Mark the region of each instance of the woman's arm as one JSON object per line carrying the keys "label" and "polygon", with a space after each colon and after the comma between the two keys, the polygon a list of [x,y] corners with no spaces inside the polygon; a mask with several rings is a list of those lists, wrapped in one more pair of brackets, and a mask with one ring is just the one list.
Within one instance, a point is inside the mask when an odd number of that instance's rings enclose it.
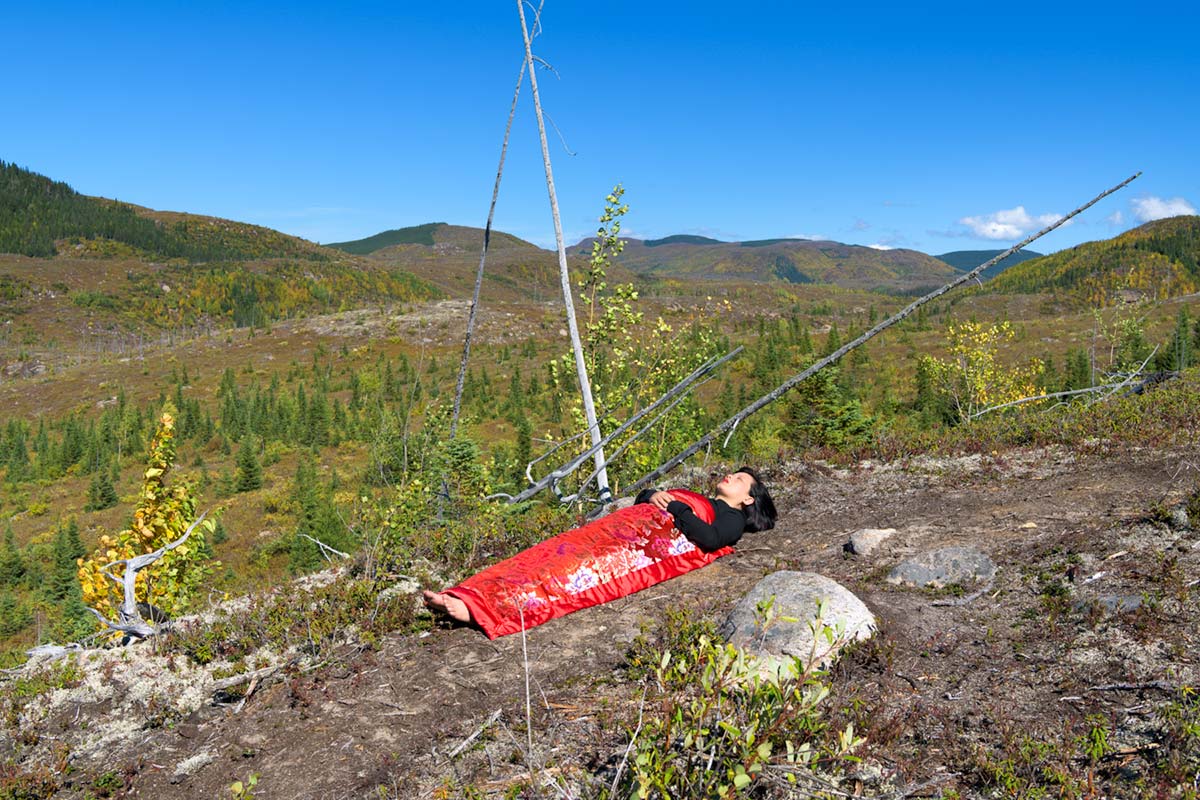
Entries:
{"label": "woman's arm", "polygon": [[729,506],[720,500],[714,500],[713,504],[715,516],[712,526],[697,517],[689,505],[681,501],[671,501],[666,509],[674,518],[677,528],[702,550],[710,552],[735,543],[740,539],[744,531],[746,519],[744,513]]}

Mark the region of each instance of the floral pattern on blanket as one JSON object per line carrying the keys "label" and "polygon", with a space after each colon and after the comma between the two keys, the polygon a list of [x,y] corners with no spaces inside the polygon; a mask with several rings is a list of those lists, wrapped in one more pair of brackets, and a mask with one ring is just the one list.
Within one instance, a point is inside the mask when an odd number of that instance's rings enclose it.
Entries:
{"label": "floral pattern on blanket", "polygon": [[[488,617],[502,633],[537,624],[571,610],[618,597],[699,566],[720,554],[704,554],[675,527],[672,515],[649,504],[636,504],[544,541],[473,576],[454,588],[464,590],[460,595],[472,599],[475,618]],[[681,492],[702,518],[711,523],[712,504],[700,495]],[[490,636],[496,631],[485,627]],[[504,618],[519,622],[504,623]]]}

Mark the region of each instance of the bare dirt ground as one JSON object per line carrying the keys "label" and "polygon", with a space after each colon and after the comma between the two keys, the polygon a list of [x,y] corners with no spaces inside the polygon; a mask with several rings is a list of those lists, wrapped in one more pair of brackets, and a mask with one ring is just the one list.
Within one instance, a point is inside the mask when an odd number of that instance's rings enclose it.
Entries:
{"label": "bare dirt ground", "polygon": [[[783,517],[774,531],[746,536],[737,552],[701,570],[608,605],[561,618],[528,633],[490,642],[472,629],[441,627],[419,635],[390,637],[379,648],[318,671],[275,678],[259,687],[243,705],[207,705],[179,723],[146,728],[107,755],[107,764],[75,763],[76,783],[59,795],[88,797],[86,778],[103,769],[122,770],[126,785],[116,796],[159,798],[229,798],[231,783],[257,775],[254,798],[462,797],[465,785],[496,797],[530,779],[525,691],[529,682],[534,764],[539,771],[569,781],[609,769],[629,740],[642,690],[621,671],[626,651],[644,624],[662,620],[666,607],[690,607],[718,619],[764,574],[782,568],[820,572],[858,593],[880,620],[880,633],[833,669],[834,707],[868,737],[863,753],[870,777],[851,787],[870,796],[918,786],[909,796],[982,796],[972,764],[1015,736],[1070,737],[1089,715],[1108,720],[1112,756],[1097,774],[1096,797],[1156,796],[1131,787],[1155,773],[1156,704],[1170,688],[1196,682],[1198,628],[1189,583],[1200,576],[1200,532],[1147,518],[1149,509],[1169,507],[1197,485],[1197,452],[1136,451],[1084,456],[1045,450],[955,459],[926,459],[840,471],[809,465],[778,466],[770,476]],[[889,568],[908,555],[951,544],[973,544],[988,553],[1001,569],[992,585],[970,602],[948,606],[954,595],[894,587],[883,580]],[[893,526],[899,532],[869,558],[847,557],[842,548],[852,530]],[[103,716],[103,708],[82,708],[77,719]]]}

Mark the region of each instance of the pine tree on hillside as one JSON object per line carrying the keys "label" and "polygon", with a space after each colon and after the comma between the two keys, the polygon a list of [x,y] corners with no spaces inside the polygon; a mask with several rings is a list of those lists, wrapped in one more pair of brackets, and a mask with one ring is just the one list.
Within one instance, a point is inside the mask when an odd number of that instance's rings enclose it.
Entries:
{"label": "pine tree on hillside", "polygon": [[3,546],[0,550],[0,586],[9,587],[16,586],[26,575],[25,563],[20,551],[15,542],[14,533],[10,523],[6,528]]}
{"label": "pine tree on hillside", "polygon": [[76,558],[66,528],[60,528],[56,534],[53,543],[50,581],[47,586],[47,593],[50,600],[57,601],[63,601],[70,596],[72,588],[78,590],[77,569]]}
{"label": "pine tree on hillside", "polygon": [[263,484],[263,474],[261,465],[256,454],[256,449],[253,435],[248,435],[243,438],[238,454],[237,463],[237,475],[235,487],[236,492],[241,493],[260,489]]}
{"label": "pine tree on hillside", "polygon": [[119,499],[113,483],[111,474],[108,470],[102,469],[95,474],[89,486],[88,500],[85,506],[85,511],[98,511],[113,507],[118,503]]}
{"label": "pine tree on hillside", "polygon": [[3,590],[0,594],[0,636],[12,636],[28,626],[31,620],[29,609],[15,597],[11,591]]}
{"label": "pine tree on hillside", "polygon": [[[298,517],[289,552],[289,567],[294,573],[318,568],[327,562],[317,541],[343,552],[349,552],[353,546],[353,539],[338,513],[333,498],[333,484],[324,488],[320,485],[315,462],[311,456],[305,456],[298,465],[293,493]],[[338,481],[335,473],[332,481]]]}
{"label": "pine tree on hillside", "polygon": [[76,518],[72,516],[67,522],[65,529],[65,534],[68,552],[73,560],[83,557],[87,552],[81,540],[78,524]]}

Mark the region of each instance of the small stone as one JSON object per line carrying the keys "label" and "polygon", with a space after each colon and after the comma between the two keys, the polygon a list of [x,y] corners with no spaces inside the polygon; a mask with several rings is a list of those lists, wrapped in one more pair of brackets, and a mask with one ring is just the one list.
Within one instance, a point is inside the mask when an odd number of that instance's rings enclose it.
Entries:
{"label": "small stone", "polygon": [[1187,530],[1191,527],[1188,513],[1186,508],[1181,505],[1172,509],[1170,513],[1169,524],[1172,529],[1181,530]]}
{"label": "small stone", "polygon": [[898,532],[893,528],[881,529],[865,528],[854,532],[847,543],[843,548],[846,552],[861,556],[868,556],[873,552],[885,541]]}
{"label": "small stone", "polygon": [[956,584],[961,585],[993,579],[996,573],[996,565],[986,554],[974,547],[953,546],[923,553],[894,567],[886,579],[888,583],[920,587],[939,588]]}
{"label": "small stone", "polygon": [[180,783],[188,777],[194,774],[204,767],[213,762],[215,758],[210,752],[203,751],[188,758],[176,765],[174,772],[171,778],[171,783],[176,784]]}
{"label": "small stone", "polygon": [[1019,526],[1020,529],[1036,529],[1039,527],[1035,522],[1029,521]]}
{"label": "small stone", "polygon": [[1087,614],[1093,607],[1097,607],[1104,612],[1105,617],[1110,617],[1134,611],[1143,605],[1143,598],[1139,595],[1106,595],[1091,599],[1080,599],[1075,604],[1076,611]]}

